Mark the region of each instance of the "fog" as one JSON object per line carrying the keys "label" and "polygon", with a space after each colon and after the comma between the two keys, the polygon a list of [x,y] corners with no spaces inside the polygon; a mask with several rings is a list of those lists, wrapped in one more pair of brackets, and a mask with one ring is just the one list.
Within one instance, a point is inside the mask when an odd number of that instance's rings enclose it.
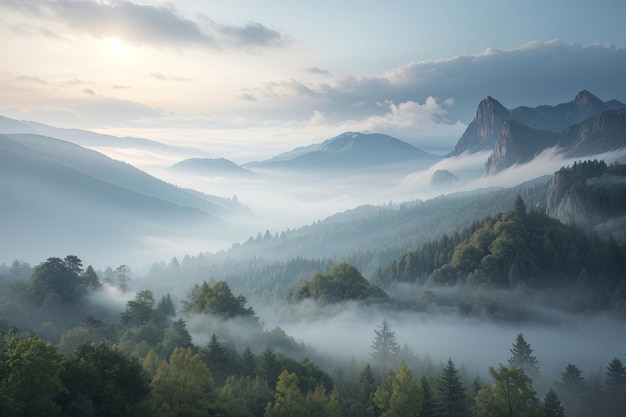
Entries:
{"label": "fog", "polygon": [[263,310],[259,314],[268,327],[279,326],[296,339],[343,363],[352,358],[370,360],[371,344],[383,320],[387,320],[400,346],[406,345],[419,358],[429,357],[436,367],[451,357],[457,364],[463,364],[470,375],[479,374],[486,378],[488,367],[507,363],[512,345],[517,335],[521,333],[534,350],[542,374],[558,378],[568,363],[576,364],[584,373],[593,372],[605,368],[612,358],[622,356],[626,351],[626,336],[623,322],[604,315],[592,315],[570,314],[544,308],[540,311],[545,321],[506,322],[462,316],[452,311],[433,313],[390,310],[374,305],[350,303],[322,307],[306,303],[279,313]]}

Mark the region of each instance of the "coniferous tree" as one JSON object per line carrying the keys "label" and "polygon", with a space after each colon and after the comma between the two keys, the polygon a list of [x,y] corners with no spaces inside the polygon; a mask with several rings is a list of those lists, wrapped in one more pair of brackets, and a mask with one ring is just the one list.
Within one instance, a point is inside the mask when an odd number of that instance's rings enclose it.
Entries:
{"label": "coniferous tree", "polygon": [[508,362],[510,366],[514,366],[519,368],[530,377],[535,377],[538,373],[539,369],[537,365],[538,362],[535,356],[532,355],[533,351],[529,343],[526,342],[522,333],[519,333],[510,351],[512,356],[509,358]]}
{"label": "coniferous tree", "polygon": [[379,364],[380,364],[383,375],[387,372],[388,367],[394,365],[398,358],[401,350],[396,338],[395,334],[385,319],[382,324],[378,330],[374,330],[376,336],[371,346],[372,350],[372,358]]}
{"label": "coniferous tree", "polygon": [[435,400],[430,385],[426,376],[422,376],[421,381],[422,395],[423,399],[420,417],[431,417],[435,416]]}
{"label": "coniferous tree", "polygon": [[557,385],[565,409],[570,417],[578,416],[580,411],[580,406],[581,402],[584,398],[586,390],[586,383],[579,368],[573,364],[568,364],[565,370],[561,375],[561,382]]}
{"label": "coniferous tree", "polygon": [[614,358],[607,367],[606,382],[607,406],[610,417],[614,417],[623,416],[624,411],[626,408],[626,369],[623,364],[618,358]]}
{"label": "coniferous tree", "polygon": [[555,391],[551,388],[546,395],[544,400],[543,409],[544,413],[546,417],[565,417],[565,413],[563,405],[559,399]]}
{"label": "coniferous tree", "polygon": [[467,416],[468,414],[465,389],[461,381],[453,361],[449,358],[438,379],[437,391],[436,410],[436,416],[455,417]]}
{"label": "coniferous tree", "polygon": [[206,347],[206,348],[201,351],[202,358],[209,368],[215,381],[220,385],[225,381],[227,375],[226,374],[229,360],[226,349],[215,334],[212,334],[211,338]]}

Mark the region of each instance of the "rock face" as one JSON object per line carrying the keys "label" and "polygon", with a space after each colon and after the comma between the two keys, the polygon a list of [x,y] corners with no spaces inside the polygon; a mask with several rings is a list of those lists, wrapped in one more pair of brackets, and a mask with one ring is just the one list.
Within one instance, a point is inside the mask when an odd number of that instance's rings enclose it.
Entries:
{"label": "rock face", "polygon": [[505,121],[513,119],[510,113],[505,107],[492,97],[488,96],[480,102],[475,117],[469,125],[457,143],[454,150],[447,156],[457,156],[465,152],[474,153],[481,151],[492,149],[500,135],[502,127]]}
{"label": "rock face", "polygon": [[610,236],[623,243],[626,236],[626,165],[607,166],[603,161],[587,161],[580,163],[576,163],[571,167],[562,169],[555,173],[548,183],[546,214],[566,224],[575,223],[588,230],[596,232],[603,237]]}
{"label": "rock face", "polygon": [[555,141],[556,134],[552,132],[543,130],[536,130],[514,120],[510,120],[503,123],[500,136],[495,143],[493,152],[488,159],[485,169],[487,174],[494,174],[513,165],[529,162],[544,149],[553,145]]}
{"label": "rock face", "polygon": [[626,107],[619,110],[609,110],[593,116],[580,123],[571,126],[562,131],[559,136],[557,144],[567,155],[572,157],[590,155],[611,151],[626,147]]}
{"label": "rock face", "polygon": [[560,171],[555,173],[549,182],[547,194],[547,203],[546,212],[549,216],[557,219],[565,224],[580,223],[590,220],[591,215],[590,210],[583,197],[574,186],[570,173],[564,171]]}

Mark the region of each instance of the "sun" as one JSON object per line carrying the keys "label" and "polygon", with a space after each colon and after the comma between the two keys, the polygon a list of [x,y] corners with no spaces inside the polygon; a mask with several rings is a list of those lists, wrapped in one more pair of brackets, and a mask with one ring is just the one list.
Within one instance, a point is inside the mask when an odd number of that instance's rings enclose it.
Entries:
{"label": "sun", "polygon": [[110,37],[105,39],[105,42],[107,50],[111,53],[115,55],[119,55],[123,54],[126,48],[124,44],[119,38],[115,37]]}

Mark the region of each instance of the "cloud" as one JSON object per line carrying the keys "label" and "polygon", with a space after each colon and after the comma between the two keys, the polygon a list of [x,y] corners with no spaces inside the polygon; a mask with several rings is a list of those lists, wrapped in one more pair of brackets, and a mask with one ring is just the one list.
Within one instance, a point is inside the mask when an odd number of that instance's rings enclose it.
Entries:
{"label": "cloud", "polygon": [[83,89],[82,92],[86,94],[91,96],[95,96],[96,94],[92,89],[86,88],[88,89]]}
{"label": "cloud", "polygon": [[313,67],[306,69],[303,71],[312,74],[329,75],[331,74],[330,71],[316,67]]}
{"label": "cloud", "polygon": [[257,89],[273,91],[278,86],[299,84],[307,89],[283,89],[281,94],[265,94],[269,98],[286,100],[283,107],[274,102],[273,109],[299,117],[293,113],[303,107],[294,107],[294,101],[304,92],[314,92],[317,100],[311,103],[305,114],[310,115],[314,109],[336,120],[359,119],[373,115],[383,116],[389,107],[379,103],[392,103],[398,107],[401,103],[424,102],[429,96],[445,100],[447,118],[452,125],[458,121],[467,124],[473,118],[478,104],[485,96],[490,95],[500,101],[505,107],[534,106],[545,104],[556,104],[572,100],[579,91],[586,89],[606,100],[615,98],[626,102],[626,85],[623,81],[623,75],[626,71],[626,49],[608,45],[583,46],[554,40],[531,42],[509,50],[487,50],[475,55],[460,56],[444,59],[416,62],[392,69],[380,75],[363,77],[349,74],[324,77],[323,81],[312,79],[274,80]]}
{"label": "cloud", "polygon": [[149,76],[159,81],[164,81],[185,82],[189,82],[193,80],[190,78],[185,77],[169,76],[165,75],[160,72],[153,72],[149,74]]}
{"label": "cloud", "polygon": [[[46,22],[60,22],[68,30],[102,39],[114,37],[130,44],[174,47],[197,46],[213,49],[232,48],[255,51],[265,48],[283,48],[289,46],[291,38],[258,22],[250,22],[240,26],[219,24],[202,15],[195,20],[185,17],[170,2],[160,6],[144,5],[122,0],[100,1],[25,1],[21,2],[15,1],[5,1],[0,3],[0,7],[14,9],[26,15],[37,17]],[[47,36],[53,36],[52,30],[37,29]]]}
{"label": "cloud", "polygon": [[221,45],[227,47],[236,47],[254,51],[261,48],[285,48],[289,46],[293,43],[292,39],[288,36],[257,22],[249,22],[242,26],[226,25],[220,24],[201,14],[200,19],[204,27],[216,35]]}
{"label": "cloud", "polygon": [[17,80],[23,82],[27,82],[42,85],[48,85],[48,82],[38,77],[26,76],[20,76],[16,78]]}

